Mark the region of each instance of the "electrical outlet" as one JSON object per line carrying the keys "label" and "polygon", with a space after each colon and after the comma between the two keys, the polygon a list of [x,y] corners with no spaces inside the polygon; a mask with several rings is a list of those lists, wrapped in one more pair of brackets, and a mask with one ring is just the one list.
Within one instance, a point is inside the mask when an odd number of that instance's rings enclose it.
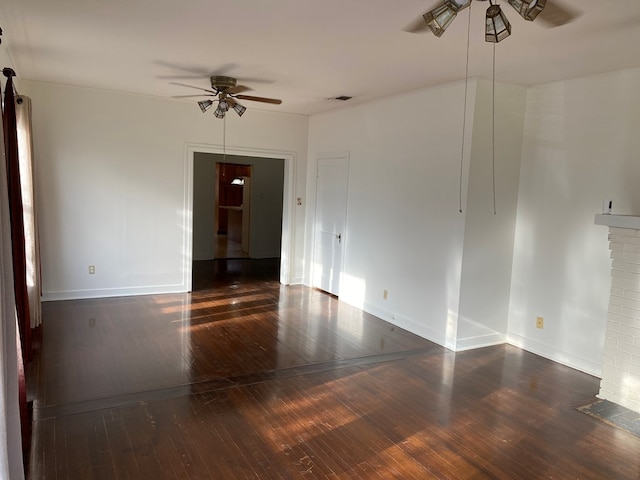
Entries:
{"label": "electrical outlet", "polygon": [[544,327],[544,318],[539,316],[538,316],[536,320],[536,328],[541,329],[545,328]]}
{"label": "electrical outlet", "polygon": [[89,265],[88,269],[89,271],[89,275],[90,273],[92,275],[96,273],[95,266],[96,265]]}
{"label": "electrical outlet", "polygon": [[388,299],[388,292],[385,288],[385,290],[383,290],[383,299],[386,300]]}

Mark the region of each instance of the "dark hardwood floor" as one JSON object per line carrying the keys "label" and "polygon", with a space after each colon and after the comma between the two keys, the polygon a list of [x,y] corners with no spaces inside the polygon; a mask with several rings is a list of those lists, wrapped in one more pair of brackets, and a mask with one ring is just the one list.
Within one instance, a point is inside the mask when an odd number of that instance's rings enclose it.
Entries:
{"label": "dark hardwood floor", "polygon": [[194,268],[194,293],[44,303],[43,342],[35,363],[34,439],[30,474],[31,479],[370,479],[483,479],[625,479],[640,478],[640,439],[575,410],[591,401],[598,390],[598,379],[507,345],[456,354],[349,306],[317,290],[278,285],[278,263],[266,261],[224,260],[198,263]]}

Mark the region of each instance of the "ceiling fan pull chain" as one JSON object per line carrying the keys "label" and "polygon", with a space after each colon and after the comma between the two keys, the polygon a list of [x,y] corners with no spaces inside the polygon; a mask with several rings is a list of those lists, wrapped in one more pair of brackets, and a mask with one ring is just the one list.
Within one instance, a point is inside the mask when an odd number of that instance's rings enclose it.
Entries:
{"label": "ceiling fan pull chain", "polygon": [[492,83],[492,176],[493,198],[493,205],[494,215],[498,214],[497,213],[496,202],[496,192],[495,169],[495,137],[496,139],[495,130],[495,76],[496,54],[496,45],[494,42],[493,47],[493,60]]}
{"label": "ceiling fan pull chain", "polygon": [[465,80],[464,102],[463,111],[463,122],[462,139],[459,184],[459,213],[463,213],[462,204],[463,174],[464,153],[466,124],[466,112],[467,106],[468,84],[469,59],[470,41],[471,15],[471,3],[469,4],[468,23],[468,31],[467,40],[466,57]]}

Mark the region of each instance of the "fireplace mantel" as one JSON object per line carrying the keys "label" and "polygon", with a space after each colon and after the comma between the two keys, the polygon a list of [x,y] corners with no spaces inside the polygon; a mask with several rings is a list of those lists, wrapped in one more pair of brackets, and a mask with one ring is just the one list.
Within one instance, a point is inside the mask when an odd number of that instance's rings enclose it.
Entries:
{"label": "fireplace mantel", "polygon": [[640,230],[640,216],[630,215],[601,214],[595,214],[595,225],[603,225],[611,227],[624,228]]}

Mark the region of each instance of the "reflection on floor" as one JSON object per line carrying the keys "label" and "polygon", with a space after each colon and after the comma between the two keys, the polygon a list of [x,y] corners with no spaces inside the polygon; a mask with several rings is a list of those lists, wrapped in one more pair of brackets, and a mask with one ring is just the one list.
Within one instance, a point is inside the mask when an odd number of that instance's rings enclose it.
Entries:
{"label": "reflection on floor", "polygon": [[241,248],[241,244],[230,239],[229,239],[227,235],[221,234],[216,234],[215,242],[215,255],[214,253],[216,259],[227,258],[247,258],[249,257],[248,253],[243,252]]}
{"label": "reflection on floor", "polygon": [[197,292],[220,288],[220,285],[228,285],[232,288],[237,288],[238,284],[263,282],[264,285],[277,283],[280,275],[280,258],[258,259],[247,259],[222,259],[198,261],[193,261],[192,291]]}

